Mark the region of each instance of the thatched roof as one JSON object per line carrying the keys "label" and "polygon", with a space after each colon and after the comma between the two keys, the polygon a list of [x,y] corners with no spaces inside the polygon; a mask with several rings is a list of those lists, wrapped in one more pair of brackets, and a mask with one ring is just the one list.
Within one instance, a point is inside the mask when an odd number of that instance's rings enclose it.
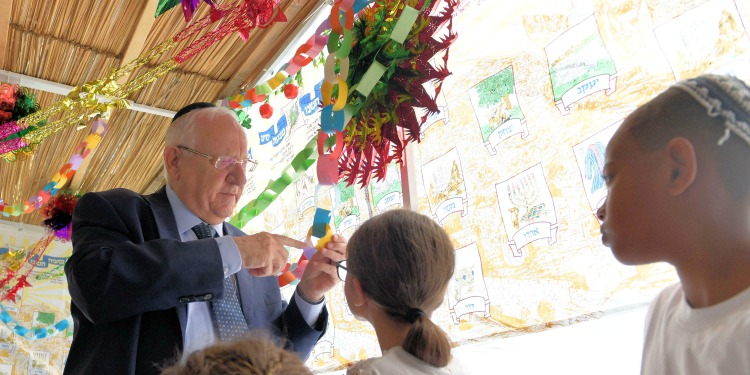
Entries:
{"label": "thatched roof", "polygon": [[[0,69],[69,86],[75,86],[106,76],[110,71],[131,61],[158,44],[170,38],[186,26],[180,6],[154,19],[158,0],[8,0],[0,1]],[[175,111],[188,103],[196,101],[215,101],[237,92],[241,86],[255,84],[270,66],[283,50],[301,30],[304,24],[325,0],[282,0],[281,5],[288,22],[275,24],[268,28],[251,30],[248,42],[244,41],[234,33],[127,98],[139,104]],[[154,191],[162,185],[160,150],[163,146],[163,135],[170,118],[129,109],[113,110],[106,136],[97,150],[78,171],[70,186],[81,191],[98,191],[121,186],[144,193]],[[0,198],[7,204],[22,203],[37,193],[69,159],[77,145],[89,134],[89,127],[68,126],[43,141],[31,157],[11,163],[0,160]],[[43,107],[59,101],[63,96],[33,89]],[[36,224],[43,219],[36,213],[1,219]],[[131,78],[175,55],[168,52],[132,73]],[[201,1],[193,19],[197,20],[209,13],[210,8]],[[244,0],[216,1],[224,7]],[[178,45],[177,52],[190,42],[186,41]]]}

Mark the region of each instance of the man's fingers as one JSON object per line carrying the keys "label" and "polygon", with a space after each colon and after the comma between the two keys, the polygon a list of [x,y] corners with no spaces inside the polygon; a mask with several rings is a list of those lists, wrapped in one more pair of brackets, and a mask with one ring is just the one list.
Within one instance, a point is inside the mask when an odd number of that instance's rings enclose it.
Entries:
{"label": "man's fingers", "polygon": [[336,262],[343,260],[347,259],[346,258],[344,254],[340,252],[332,250],[330,250],[326,248],[325,250],[319,251],[323,256],[330,259],[331,261]]}
{"label": "man's fingers", "polygon": [[337,278],[338,278],[337,267],[334,265],[321,261],[310,261],[309,265],[307,266],[312,266],[321,271]]}
{"label": "man's fingers", "polygon": [[272,234],[277,242],[283,246],[289,246],[300,249],[304,249],[307,246],[306,243],[298,240],[281,235],[276,234]]}

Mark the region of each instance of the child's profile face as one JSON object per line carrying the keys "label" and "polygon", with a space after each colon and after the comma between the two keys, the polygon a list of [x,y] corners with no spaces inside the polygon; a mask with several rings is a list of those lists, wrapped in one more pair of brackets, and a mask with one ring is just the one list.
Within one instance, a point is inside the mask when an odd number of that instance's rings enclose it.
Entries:
{"label": "child's profile face", "polygon": [[645,264],[660,260],[653,247],[658,247],[659,229],[664,223],[660,221],[659,183],[663,180],[662,155],[660,151],[645,151],[638,146],[629,129],[637,122],[644,119],[645,113],[637,110],[627,118],[611,139],[606,150],[605,165],[602,175],[607,185],[608,195],[603,206],[596,212],[601,222],[602,243],[611,249],[616,259],[624,264]]}

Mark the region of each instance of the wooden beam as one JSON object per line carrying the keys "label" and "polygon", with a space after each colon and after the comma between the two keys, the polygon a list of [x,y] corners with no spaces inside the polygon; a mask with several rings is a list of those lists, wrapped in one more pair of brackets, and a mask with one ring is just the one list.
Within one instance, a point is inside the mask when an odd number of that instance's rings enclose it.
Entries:
{"label": "wooden beam", "polygon": [[[250,33],[261,33],[260,40],[252,51],[252,55],[246,59],[244,63],[239,66],[235,73],[227,82],[218,99],[222,99],[236,93],[242,84],[249,81],[253,84],[265,73],[265,69],[272,69],[277,67],[268,66],[278,59],[290,43],[302,32],[308,27],[317,27],[317,25],[309,25],[309,21],[295,24],[278,23],[267,29],[255,29]],[[294,1],[288,1],[284,11],[288,19],[293,20],[298,14],[309,15],[309,17],[300,17],[304,20],[309,20],[314,17],[314,13],[327,1],[324,0],[302,2]],[[295,12],[291,12],[291,6],[301,6]]]}
{"label": "wooden beam", "polygon": [[[149,0],[140,13],[138,23],[122,56],[120,64],[121,67],[135,59],[142,53],[147,38],[155,22],[155,18],[154,16],[159,0]],[[127,82],[129,78],[129,74],[121,78],[118,83],[123,84]]]}
{"label": "wooden beam", "polygon": [[0,68],[5,68],[6,58],[9,54],[7,49],[10,36],[9,37],[10,29],[10,23],[12,10],[13,0],[5,0],[0,2]]}

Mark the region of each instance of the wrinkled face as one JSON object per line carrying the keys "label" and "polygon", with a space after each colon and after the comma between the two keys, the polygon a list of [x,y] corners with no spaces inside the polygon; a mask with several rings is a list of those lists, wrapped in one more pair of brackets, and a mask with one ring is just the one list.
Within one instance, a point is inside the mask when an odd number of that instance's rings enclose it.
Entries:
{"label": "wrinkled face", "polygon": [[601,222],[602,243],[610,248],[617,260],[624,264],[645,264],[660,260],[660,227],[665,224],[662,189],[664,178],[664,151],[646,151],[637,146],[636,141],[629,131],[633,124],[642,119],[646,113],[638,110],[627,118],[611,139],[607,148],[603,177],[608,187],[608,196],[603,206],[596,212]]}
{"label": "wrinkled face", "polygon": [[[170,184],[184,204],[189,209],[204,221],[210,224],[217,224],[231,216],[236,205],[241,197],[246,180],[245,169],[239,163],[226,170],[216,169],[208,159],[183,149],[177,149],[177,167],[175,176],[170,175]],[[239,160],[247,157],[247,143],[245,133],[231,116],[225,116],[215,117],[210,124],[207,116],[199,112],[196,116],[196,143],[192,145],[184,145],[202,153],[212,156],[231,156]]]}

